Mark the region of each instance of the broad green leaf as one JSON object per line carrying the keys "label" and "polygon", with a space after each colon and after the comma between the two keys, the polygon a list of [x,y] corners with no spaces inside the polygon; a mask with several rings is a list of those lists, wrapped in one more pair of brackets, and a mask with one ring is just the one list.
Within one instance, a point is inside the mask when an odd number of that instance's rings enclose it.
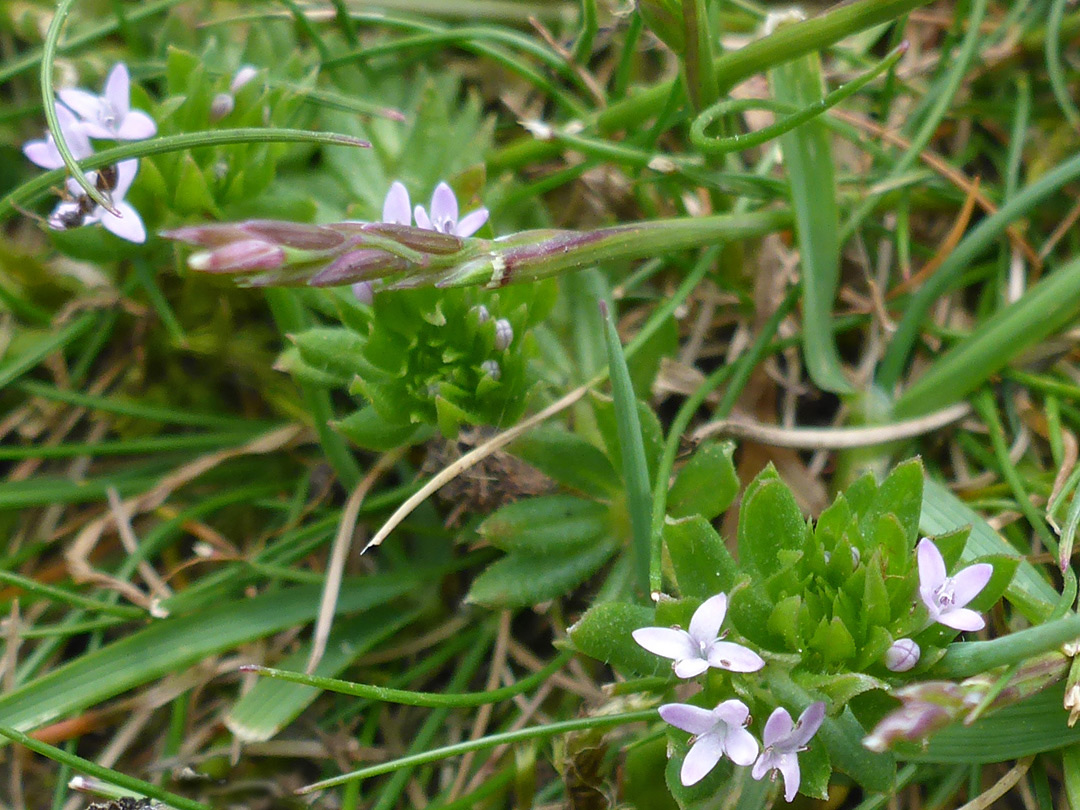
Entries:
{"label": "broad green leaf", "polygon": [[313,368],[349,379],[368,370],[367,364],[362,361],[365,339],[351,330],[338,327],[315,327],[290,336],[304,362]]}
{"label": "broad green leaf", "polygon": [[562,485],[595,497],[609,496],[621,492],[622,485],[619,477],[611,463],[601,450],[578,435],[559,427],[542,427],[531,431],[510,445],[510,450],[520,458],[538,469]]}
{"label": "broad green leaf", "polygon": [[705,518],[700,516],[693,516],[678,520],[667,520],[663,528],[663,538],[669,554],[680,591],[684,597],[693,597],[703,600],[722,592],[730,591],[734,584],[738,569],[722,538]]}
{"label": "broad green leaf", "polygon": [[341,433],[358,446],[366,449],[384,452],[400,446],[410,444],[415,440],[420,429],[417,425],[408,423],[402,424],[389,423],[371,404],[361,408],[342,419],[330,423],[333,428]]}
{"label": "broad green leaf", "polygon": [[735,447],[732,441],[718,443],[707,442],[698,447],[690,459],[678,473],[669,491],[667,502],[669,514],[677,519],[698,514],[707,520],[711,520],[726,510],[738,495],[739,483],[732,459]]}
{"label": "broad green leaf", "polygon": [[670,662],[644,650],[632,639],[632,632],[638,628],[654,626],[654,611],[649,607],[618,602],[605,602],[591,608],[566,632],[575,649],[593,658],[608,664],[625,676],[648,676],[670,671]]}
{"label": "broad green leaf", "polygon": [[624,797],[637,810],[678,810],[678,805],[666,787],[664,775],[668,762],[666,739],[661,736],[631,746],[626,752],[625,781]]}
{"label": "broad green leaf", "polygon": [[787,485],[778,480],[767,480],[745,496],[741,507],[738,529],[738,545],[740,561],[744,567],[767,576],[777,571],[779,565],[778,552],[787,549],[794,550],[802,548],[807,529],[801,510]]}
{"label": "broad green leaf", "polygon": [[478,533],[493,545],[505,551],[539,555],[574,552],[582,546],[594,541],[609,530],[608,506],[567,494],[534,497],[504,506],[487,518],[477,529]]}
{"label": "broad green leaf", "polygon": [[566,595],[599,569],[615,552],[615,542],[610,539],[599,539],[588,547],[545,555],[513,553],[492,564],[474,580],[467,597],[468,601],[490,606],[507,607],[521,607],[530,606]]}

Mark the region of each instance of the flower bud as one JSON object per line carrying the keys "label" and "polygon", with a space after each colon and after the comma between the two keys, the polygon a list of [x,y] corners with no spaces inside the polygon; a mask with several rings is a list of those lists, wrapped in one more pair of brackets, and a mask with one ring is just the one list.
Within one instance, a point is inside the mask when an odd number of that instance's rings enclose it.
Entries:
{"label": "flower bud", "polygon": [[248,65],[244,65],[238,69],[230,84],[230,93],[235,94],[244,86],[250,82],[257,74],[257,70],[254,66]]}
{"label": "flower bud", "polygon": [[482,304],[477,304],[471,308],[470,312],[474,314],[479,324],[485,323],[486,321],[490,319],[490,314],[487,308]]}
{"label": "flower bud", "polygon": [[228,93],[217,93],[211,102],[209,110],[209,116],[212,121],[219,121],[233,111],[235,104],[233,96]]}
{"label": "flower bud", "polygon": [[370,281],[361,281],[353,284],[351,289],[356,300],[363,304],[371,306],[374,300],[374,289]]}
{"label": "flower bud", "polygon": [[512,325],[507,319],[500,319],[495,322],[495,348],[500,351],[506,350],[510,345],[514,337]]}
{"label": "flower bud", "polygon": [[898,640],[886,651],[885,662],[887,669],[893,672],[906,672],[913,668],[919,661],[921,654],[920,646],[911,639],[904,638]]}
{"label": "flower bud", "polygon": [[493,380],[498,381],[501,376],[501,369],[497,361],[493,360],[487,360],[482,363],[480,367],[482,373],[488,376]]}
{"label": "flower bud", "polygon": [[249,272],[278,269],[286,263],[286,255],[283,248],[257,239],[248,239],[235,242],[207,251],[198,252],[188,258],[189,267],[197,271],[227,273]]}
{"label": "flower bud", "polygon": [[337,257],[324,268],[316,273],[309,279],[308,284],[316,287],[333,286],[376,278],[402,271],[408,266],[403,259],[377,249],[362,248],[345,253]]}

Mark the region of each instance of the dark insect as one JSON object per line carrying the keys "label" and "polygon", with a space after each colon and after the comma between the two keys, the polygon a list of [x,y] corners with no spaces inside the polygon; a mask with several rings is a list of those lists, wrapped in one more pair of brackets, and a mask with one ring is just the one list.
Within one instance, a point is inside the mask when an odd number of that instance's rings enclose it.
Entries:
{"label": "dark insect", "polygon": [[[73,194],[70,189],[62,193],[62,201],[49,216],[47,222],[49,226],[55,230],[67,230],[83,226],[96,207],[96,203],[80,189]],[[118,181],[118,165],[106,165],[95,173],[94,181],[95,189],[108,196],[115,189]]]}

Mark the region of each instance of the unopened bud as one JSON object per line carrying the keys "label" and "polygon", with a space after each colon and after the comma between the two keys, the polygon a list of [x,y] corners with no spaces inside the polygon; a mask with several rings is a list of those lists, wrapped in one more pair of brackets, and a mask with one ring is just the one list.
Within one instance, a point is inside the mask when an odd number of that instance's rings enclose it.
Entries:
{"label": "unopened bud", "polygon": [[254,66],[248,65],[243,65],[235,74],[230,84],[230,93],[235,94],[244,86],[250,82],[257,74],[257,70]]}
{"label": "unopened bud", "polygon": [[943,707],[929,703],[913,702],[904,705],[886,715],[863,740],[863,745],[870,750],[881,753],[889,749],[897,741],[920,742],[931,733],[949,724],[953,718],[949,711]]}
{"label": "unopened bud", "polygon": [[490,319],[490,314],[487,308],[483,304],[479,304],[472,307],[470,311],[475,314],[478,323],[481,324]]}
{"label": "unopened bud", "polygon": [[371,306],[374,300],[374,289],[371,282],[364,281],[353,284],[351,289],[356,300],[363,304]]}
{"label": "unopened bud", "polygon": [[913,668],[919,661],[921,654],[920,646],[911,639],[905,638],[895,641],[885,654],[885,662],[887,669],[893,672],[906,672]]}
{"label": "unopened bud", "polygon": [[497,361],[493,360],[487,360],[482,363],[480,368],[483,373],[497,382],[501,376],[501,369]]}
{"label": "unopened bud", "polygon": [[310,278],[308,284],[315,287],[334,286],[377,278],[406,269],[407,265],[405,261],[381,250],[364,248],[347,252],[336,258],[325,267]]}
{"label": "unopened bud", "polygon": [[224,273],[249,272],[278,269],[285,264],[286,258],[284,248],[259,240],[249,239],[231,243],[215,249],[196,253],[189,257],[188,266],[197,271]]}
{"label": "unopened bud", "polygon": [[512,326],[507,319],[500,319],[495,322],[495,348],[500,351],[506,350],[512,342],[514,334]]}
{"label": "unopened bud", "polygon": [[228,93],[218,93],[213,99],[210,105],[209,112],[209,116],[212,121],[219,121],[233,111],[235,104],[234,97]]}

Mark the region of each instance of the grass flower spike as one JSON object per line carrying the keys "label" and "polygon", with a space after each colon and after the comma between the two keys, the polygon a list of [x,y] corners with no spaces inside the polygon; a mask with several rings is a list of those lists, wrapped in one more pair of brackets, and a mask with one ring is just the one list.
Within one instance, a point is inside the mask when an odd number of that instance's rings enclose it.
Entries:
{"label": "grass flower spike", "polygon": [[782,707],[774,710],[767,721],[763,736],[764,749],[754,764],[751,774],[754,779],[760,780],[769,772],[779,771],[783,775],[785,800],[790,803],[797,793],[801,778],[797,754],[806,749],[808,743],[821,726],[825,716],[825,703],[816,702],[807,707],[793,727],[791,715]]}
{"label": "grass flower spike", "polygon": [[719,631],[725,617],[727,608],[727,595],[722,593],[705,601],[692,616],[688,631],[677,628],[646,627],[634,631],[632,635],[635,641],[647,650],[657,655],[674,660],[673,668],[677,676],[684,678],[694,677],[704,672],[710,667],[738,672],[754,672],[761,669],[765,663],[761,657],[742,645],[721,640]]}
{"label": "grass flower spike", "polygon": [[759,747],[756,740],[745,727],[749,719],[749,708],[736,698],[722,702],[710,710],[687,704],[667,704],[659,707],[660,716],[669,724],[694,735],[690,751],[686,755],[680,771],[680,780],[684,786],[690,786],[702,780],[716,765],[725,754],[736,764],[744,766],[751,764],[758,755]]}
{"label": "grass flower spike", "polygon": [[[489,213],[486,208],[479,208],[458,221],[459,208],[454,191],[444,182],[440,182],[432,195],[430,216],[423,206],[417,205],[414,212],[417,227],[427,230],[432,230],[461,237],[470,237],[488,221]],[[391,194],[395,194],[395,187],[391,186]],[[386,221],[386,212],[384,207],[384,221]],[[386,201],[390,202],[390,194]],[[395,182],[395,186],[401,185]],[[407,192],[405,196],[407,202]]]}
{"label": "grass flower spike", "polygon": [[989,563],[981,563],[966,567],[951,577],[947,576],[944,560],[936,545],[929,538],[923,538],[917,546],[920,597],[928,609],[931,619],[951,628],[963,631],[976,631],[985,627],[985,622],[979,614],[965,607],[988,584],[994,569]]}
{"label": "grass flower spike", "polygon": [[156,125],[152,118],[144,112],[130,109],[130,78],[126,65],[121,62],[114,66],[106,80],[103,95],[99,96],[84,90],[75,88],[60,90],[58,94],[61,101],[80,117],[88,135],[93,138],[121,140],[139,140],[153,136],[156,132]]}

